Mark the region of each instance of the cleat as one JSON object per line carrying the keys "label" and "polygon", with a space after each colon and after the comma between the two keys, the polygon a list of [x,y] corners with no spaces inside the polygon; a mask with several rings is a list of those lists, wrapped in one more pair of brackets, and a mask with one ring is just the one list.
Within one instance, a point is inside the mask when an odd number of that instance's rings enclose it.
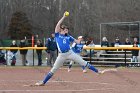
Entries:
{"label": "cleat", "polygon": [[28,66],[31,64],[28,62],[26,62],[25,65]]}
{"label": "cleat", "polygon": [[98,74],[104,74],[105,71],[103,70],[104,71],[99,71]]}
{"label": "cleat", "polygon": [[72,70],[68,69],[68,73],[69,72]]}
{"label": "cleat", "polygon": [[43,86],[46,85],[42,82],[44,81],[41,81],[36,83],[35,82],[35,86]]}
{"label": "cleat", "polygon": [[106,72],[117,72],[117,69],[107,69],[97,72],[100,74],[104,74]]}
{"label": "cleat", "polygon": [[116,72],[118,70],[116,69],[106,69],[102,71],[106,72]]}
{"label": "cleat", "polygon": [[85,69],[84,68],[83,73],[87,73],[87,70]]}

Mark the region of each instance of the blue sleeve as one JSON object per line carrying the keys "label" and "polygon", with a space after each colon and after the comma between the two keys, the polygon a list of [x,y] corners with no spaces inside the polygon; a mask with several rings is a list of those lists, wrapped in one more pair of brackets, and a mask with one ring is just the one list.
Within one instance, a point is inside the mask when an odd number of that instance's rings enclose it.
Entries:
{"label": "blue sleeve", "polygon": [[48,39],[46,39],[45,47],[49,46],[48,45]]}
{"label": "blue sleeve", "polygon": [[59,36],[59,32],[57,32],[56,34],[55,32],[55,37],[58,37]]}
{"label": "blue sleeve", "polygon": [[71,36],[70,37],[70,42],[74,42],[75,39]]}

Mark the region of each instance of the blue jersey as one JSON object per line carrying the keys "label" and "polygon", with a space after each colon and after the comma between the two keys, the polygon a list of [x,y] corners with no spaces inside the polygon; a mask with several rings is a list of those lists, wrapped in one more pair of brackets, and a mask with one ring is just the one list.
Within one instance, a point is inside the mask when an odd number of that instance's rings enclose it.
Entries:
{"label": "blue jersey", "polygon": [[56,33],[55,32],[55,37],[57,45],[58,50],[60,51],[58,52],[64,53],[65,53],[65,52],[70,50],[70,43],[73,42],[74,42],[74,38],[72,36],[68,35],[66,36],[62,34]]}
{"label": "blue jersey", "polygon": [[73,42],[72,49],[75,53],[81,53],[81,52],[83,48],[84,44],[79,43],[79,44],[74,43]]}

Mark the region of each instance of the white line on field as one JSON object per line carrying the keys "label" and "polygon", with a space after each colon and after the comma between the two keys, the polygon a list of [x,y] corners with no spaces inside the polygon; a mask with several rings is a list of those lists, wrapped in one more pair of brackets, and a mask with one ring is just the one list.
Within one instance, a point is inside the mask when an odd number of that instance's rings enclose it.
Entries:
{"label": "white line on field", "polygon": [[[84,84],[89,83],[87,84],[91,83],[90,84],[94,83],[99,84],[108,84],[110,83],[100,82],[86,82],[72,81],[65,81],[61,80],[57,80],[55,81],[49,81],[47,82],[54,83],[64,83],[62,82],[67,83],[71,83],[80,84]],[[9,82],[7,83],[12,82],[29,82],[40,81],[38,80],[0,80],[0,82]]]}
{"label": "white line on field", "polygon": [[97,91],[110,90],[114,90],[116,88],[102,88],[98,89],[96,88],[94,89],[87,89],[77,90],[71,89],[73,90],[0,90],[0,92],[67,92],[71,91],[72,92],[73,91],[74,92],[87,91]]}
{"label": "white line on field", "polygon": [[[79,84],[94,84],[107,85],[111,85],[115,86],[113,85],[117,86],[115,85],[122,86],[128,86],[126,85],[117,84],[115,83],[116,84],[104,82],[86,82],[72,81],[66,81],[60,80],[56,80],[54,81],[48,81],[48,83],[66,83]],[[0,80],[1,85],[7,85],[3,82],[8,82],[8,86],[10,82],[11,83],[15,82],[19,83],[17,82],[21,83],[22,81],[22,84],[26,83],[27,85],[28,81],[30,85],[31,83],[32,82],[36,82],[40,80]],[[24,85],[23,84],[23,86],[24,86]]]}

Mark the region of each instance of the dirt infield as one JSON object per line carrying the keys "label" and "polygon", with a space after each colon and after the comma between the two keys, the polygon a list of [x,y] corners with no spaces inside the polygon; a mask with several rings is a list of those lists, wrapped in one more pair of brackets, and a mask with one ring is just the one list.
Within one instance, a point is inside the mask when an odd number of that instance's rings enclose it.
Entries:
{"label": "dirt infield", "polygon": [[0,93],[139,93],[140,89],[140,69],[138,68],[118,68],[118,71],[116,72],[108,72],[104,74],[100,75],[98,75],[88,70],[88,73],[83,73],[80,67],[73,67],[71,72],[67,72],[67,70],[66,68],[62,68],[59,70],[57,72],[49,82],[44,86],[34,87],[29,86],[27,85],[33,84],[38,81],[43,79],[45,74],[50,70],[50,68],[44,67],[0,67]]}

